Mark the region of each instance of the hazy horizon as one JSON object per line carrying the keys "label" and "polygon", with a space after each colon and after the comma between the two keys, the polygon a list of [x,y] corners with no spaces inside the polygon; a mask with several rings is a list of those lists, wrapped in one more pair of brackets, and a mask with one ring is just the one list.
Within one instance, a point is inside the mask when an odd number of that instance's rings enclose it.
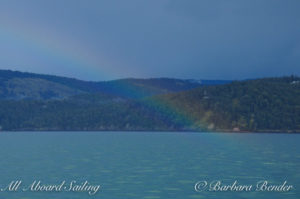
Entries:
{"label": "hazy horizon", "polygon": [[239,81],[255,79],[267,78],[271,78],[293,76],[300,77],[299,75],[293,75],[295,74],[277,76],[261,77],[254,78],[238,79],[217,79],[199,78],[198,79],[192,78],[185,78],[167,77],[168,76],[162,77],[127,77],[114,79],[96,80],[83,79],[71,76],[60,75],[45,73],[39,73],[27,71],[14,70],[8,69],[3,69],[1,68],[0,70],[7,71],[17,72],[34,74],[43,75],[47,75],[61,77],[75,79],[83,81],[99,82],[106,81],[110,81],[126,79],[170,79],[189,80],[210,80],[215,81],[213,80],[220,81]]}

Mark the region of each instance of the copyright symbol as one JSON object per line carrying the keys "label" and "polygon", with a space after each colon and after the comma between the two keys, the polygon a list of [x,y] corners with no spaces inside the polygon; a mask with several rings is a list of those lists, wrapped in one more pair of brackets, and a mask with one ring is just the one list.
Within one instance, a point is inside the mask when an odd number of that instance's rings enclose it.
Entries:
{"label": "copyright symbol", "polygon": [[207,181],[200,181],[196,183],[194,187],[195,191],[200,192],[204,191],[206,189],[207,185]]}

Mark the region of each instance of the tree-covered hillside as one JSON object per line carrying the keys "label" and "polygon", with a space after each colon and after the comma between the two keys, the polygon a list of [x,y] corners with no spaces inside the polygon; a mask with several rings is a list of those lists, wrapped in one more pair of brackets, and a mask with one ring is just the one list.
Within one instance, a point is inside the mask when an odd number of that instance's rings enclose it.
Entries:
{"label": "tree-covered hillside", "polygon": [[189,118],[189,121],[193,121],[193,128],[199,129],[206,128],[213,130],[231,129],[249,131],[293,131],[300,130],[300,78],[291,76],[282,78],[271,78],[252,80],[239,82],[239,81],[226,85],[202,87],[185,92],[160,96],[154,98],[162,104],[166,104],[185,118]]}
{"label": "tree-covered hillside", "polygon": [[78,94],[87,93],[102,93],[135,99],[161,94],[189,90],[201,86],[209,84],[225,84],[231,81],[202,80],[204,81],[189,80],[185,80],[165,78],[139,79],[124,79],[109,81],[94,82],[78,80],[73,78],[60,77],[51,75],[45,75],[6,70],[0,70],[0,99],[12,99],[16,100],[25,99],[37,100],[58,99],[64,99]]}
{"label": "tree-covered hillside", "polygon": [[[176,90],[173,83],[182,81],[164,80],[165,85],[161,86],[158,79],[151,80],[150,86],[148,80],[126,80],[132,83],[151,87],[137,92],[140,96],[128,97],[130,89],[121,89],[117,92],[86,92],[75,90],[64,90],[60,87],[51,86],[57,92],[75,92],[67,97],[55,99],[33,98],[26,98],[17,100],[5,99],[0,100],[0,129],[5,130],[127,130],[176,131],[233,131],[300,132],[300,77],[289,77],[256,79],[258,80],[236,81],[229,84],[204,86],[199,87],[185,91]],[[158,95],[149,91],[165,87],[169,92]],[[24,89],[20,86],[18,91],[30,96],[30,89]],[[31,82],[37,87],[43,87],[40,82]]]}

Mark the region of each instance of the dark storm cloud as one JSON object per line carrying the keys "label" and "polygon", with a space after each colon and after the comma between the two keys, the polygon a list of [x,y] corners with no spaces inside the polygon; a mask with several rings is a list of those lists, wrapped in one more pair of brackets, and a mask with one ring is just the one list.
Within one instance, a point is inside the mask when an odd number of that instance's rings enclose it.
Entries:
{"label": "dark storm cloud", "polygon": [[2,35],[3,44],[0,48],[0,52],[5,59],[0,60],[0,66],[13,66],[13,69],[26,70],[49,73],[49,71],[59,74],[76,76],[85,79],[99,79],[101,71],[108,73],[103,78],[140,77],[159,77],[163,76],[183,78],[230,79],[239,79],[296,74],[300,75],[300,1],[296,0],[189,0],[164,0],[142,1],[137,0],[119,1],[67,1],[58,1],[0,1],[0,31],[2,22],[25,35],[29,28],[34,36],[39,38],[43,41],[48,38],[52,38],[58,49],[62,49],[62,54],[67,54],[74,58],[82,57],[84,69],[78,67],[69,72],[73,62],[69,63],[68,60],[62,60],[60,56],[34,56],[40,50],[31,45],[16,44],[18,40],[8,41]]}
{"label": "dark storm cloud", "polygon": [[209,74],[214,75],[217,71],[220,77],[223,75],[234,78],[292,74],[290,73],[299,74],[300,70],[299,63],[299,55],[300,45],[299,41],[300,25],[300,16],[298,11],[300,7],[300,1],[231,1],[212,0],[208,1],[179,1],[175,0],[167,6],[167,10],[177,16],[185,17],[189,20],[193,20],[194,24],[199,32],[199,38],[196,42],[202,41],[202,45],[195,51],[202,52],[198,54],[199,72],[203,69]]}

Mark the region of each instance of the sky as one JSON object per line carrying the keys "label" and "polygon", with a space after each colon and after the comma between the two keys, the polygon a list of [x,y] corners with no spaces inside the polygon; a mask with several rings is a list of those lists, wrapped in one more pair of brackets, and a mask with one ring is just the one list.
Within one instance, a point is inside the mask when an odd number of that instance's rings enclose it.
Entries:
{"label": "sky", "polygon": [[232,80],[290,75],[300,75],[300,0],[142,0],[43,0],[28,0],[24,1],[14,0],[0,0],[0,69],[6,69],[71,77],[86,80],[98,81],[132,77],[137,78],[166,77],[188,79],[228,79]]}

